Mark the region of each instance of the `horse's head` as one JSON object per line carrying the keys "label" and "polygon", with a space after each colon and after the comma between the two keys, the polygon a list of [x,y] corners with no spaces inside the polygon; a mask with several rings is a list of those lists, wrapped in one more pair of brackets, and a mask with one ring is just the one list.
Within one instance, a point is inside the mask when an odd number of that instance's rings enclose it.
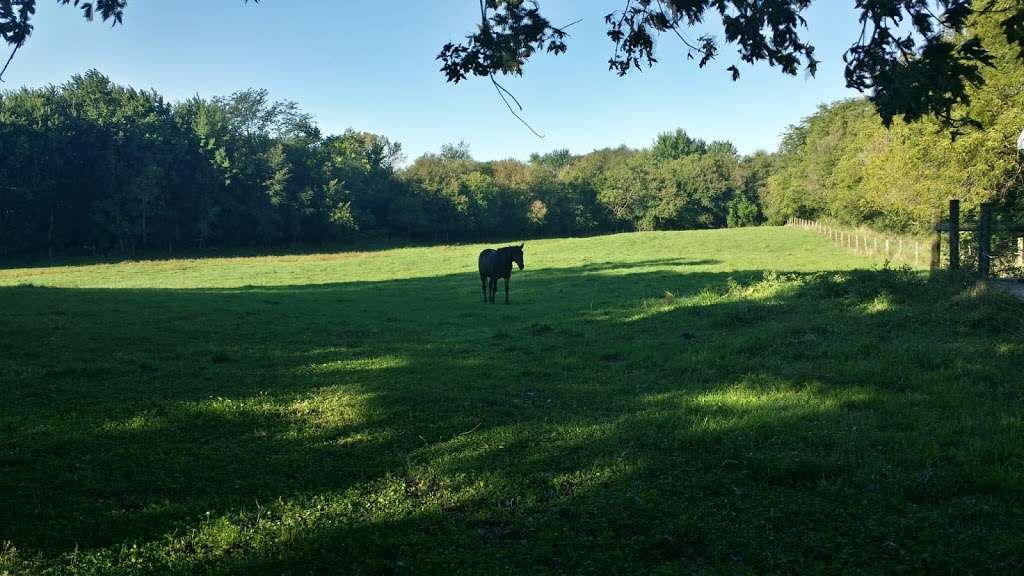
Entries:
{"label": "horse's head", "polygon": [[524,259],[523,252],[524,244],[520,244],[519,246],[515,246],[511,247],[512,257],[513,262],[515,262],[521,271],[524,267]]}

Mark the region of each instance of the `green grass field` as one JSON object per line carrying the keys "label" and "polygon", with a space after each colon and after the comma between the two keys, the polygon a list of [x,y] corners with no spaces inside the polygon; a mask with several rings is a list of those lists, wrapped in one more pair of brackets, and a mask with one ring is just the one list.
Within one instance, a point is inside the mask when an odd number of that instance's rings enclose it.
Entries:
{"label": "green grass field", "polygon": [[1024,307],[961,279],[896,269],[840,251],[820,236],[794,229],[761,228],[526,242],[526,270],[512,275],[511,304],[484,305],[475,267],[478,245],[283,257],[162,261],[0,271],[0,574],[565,574],[1020,573],[1024,568]]}

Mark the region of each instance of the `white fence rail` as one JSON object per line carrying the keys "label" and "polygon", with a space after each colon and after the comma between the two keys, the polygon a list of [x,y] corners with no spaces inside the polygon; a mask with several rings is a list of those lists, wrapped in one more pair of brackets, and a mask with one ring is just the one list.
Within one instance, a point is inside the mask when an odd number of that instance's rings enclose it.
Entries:
{"label": "white fence rail", "polygon": [[927,241],[919,238],[885,234],[863,229],[852,229],[812,220],[793,218],[788,221],[787,226],[797,227],[820,234],[837,244],[860,255],[882,258],[890,262],[898,262],[918,268],[928,267],[932,260],[932,247]]}

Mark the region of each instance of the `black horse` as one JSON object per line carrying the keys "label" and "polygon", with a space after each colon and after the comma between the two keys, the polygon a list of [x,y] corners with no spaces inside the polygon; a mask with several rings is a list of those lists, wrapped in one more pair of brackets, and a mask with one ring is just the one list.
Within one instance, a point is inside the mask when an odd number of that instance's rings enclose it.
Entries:
{"label": "black horse", "polygon": [[[505,278],[506,305],[509,303],[509,280],[511,275],[513,263],[517,264],[520,270],[524,269],[523,250],[524,244],[517,246],[511,246],[498,249],[486,249],[480,253],[478,260],[478,267],[484,294],[484,302],[494,303],[499,278]],[[490,282],[488,291],[488,278]]]}

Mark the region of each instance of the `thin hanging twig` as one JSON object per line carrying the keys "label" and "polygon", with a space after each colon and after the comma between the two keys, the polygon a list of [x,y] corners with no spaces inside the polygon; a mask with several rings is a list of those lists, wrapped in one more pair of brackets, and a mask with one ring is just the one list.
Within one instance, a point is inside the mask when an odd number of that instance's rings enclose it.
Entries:
{"label": "thin hanging twig", "polygon": [[499,96],[513,115],[537,137],[542,139],[546,137],[539,133],[524,119],[516,111],[506,96],[506,94],[513,100],[520,111],[524,110],[522,106],[511,92],[510,92],[495,79],[493,74],[491,74],[490,78]]}
{"label": "thin hanging twig", "polygon": [[[499,96],[513,116],[517,119],[533,133],[537,137],[543,139],[545,136],[537,132],[513,107],[508,98],[511,98],[521,113],[523,110],[523,106],[513,94],[496,80],[492,72],[489,77]],[[481,16],[481,24],[482,30],[489,28],[490,24],[487,18],[487,8],[484,0],[480,0],[479,4]],[[568,25],[571,26],[579,22],[579,20]]]}
{"label": "thin hanging twig", "polygon": [[2,69],[0,69],[0,82],[4,82],[3,76],[6,71],[11,63],[15,55],[22,44],[16,44],[6,62]]}
{"label": "thin hanging twig", "polygon": [[663,4],[662,0],[656,0],[662,13],[670,23],[670,28],[687,48],[695,52],[704,52],[704,50],[694,45],[682,35],[678,28],[678,24],[672,22],[668,12]]}

